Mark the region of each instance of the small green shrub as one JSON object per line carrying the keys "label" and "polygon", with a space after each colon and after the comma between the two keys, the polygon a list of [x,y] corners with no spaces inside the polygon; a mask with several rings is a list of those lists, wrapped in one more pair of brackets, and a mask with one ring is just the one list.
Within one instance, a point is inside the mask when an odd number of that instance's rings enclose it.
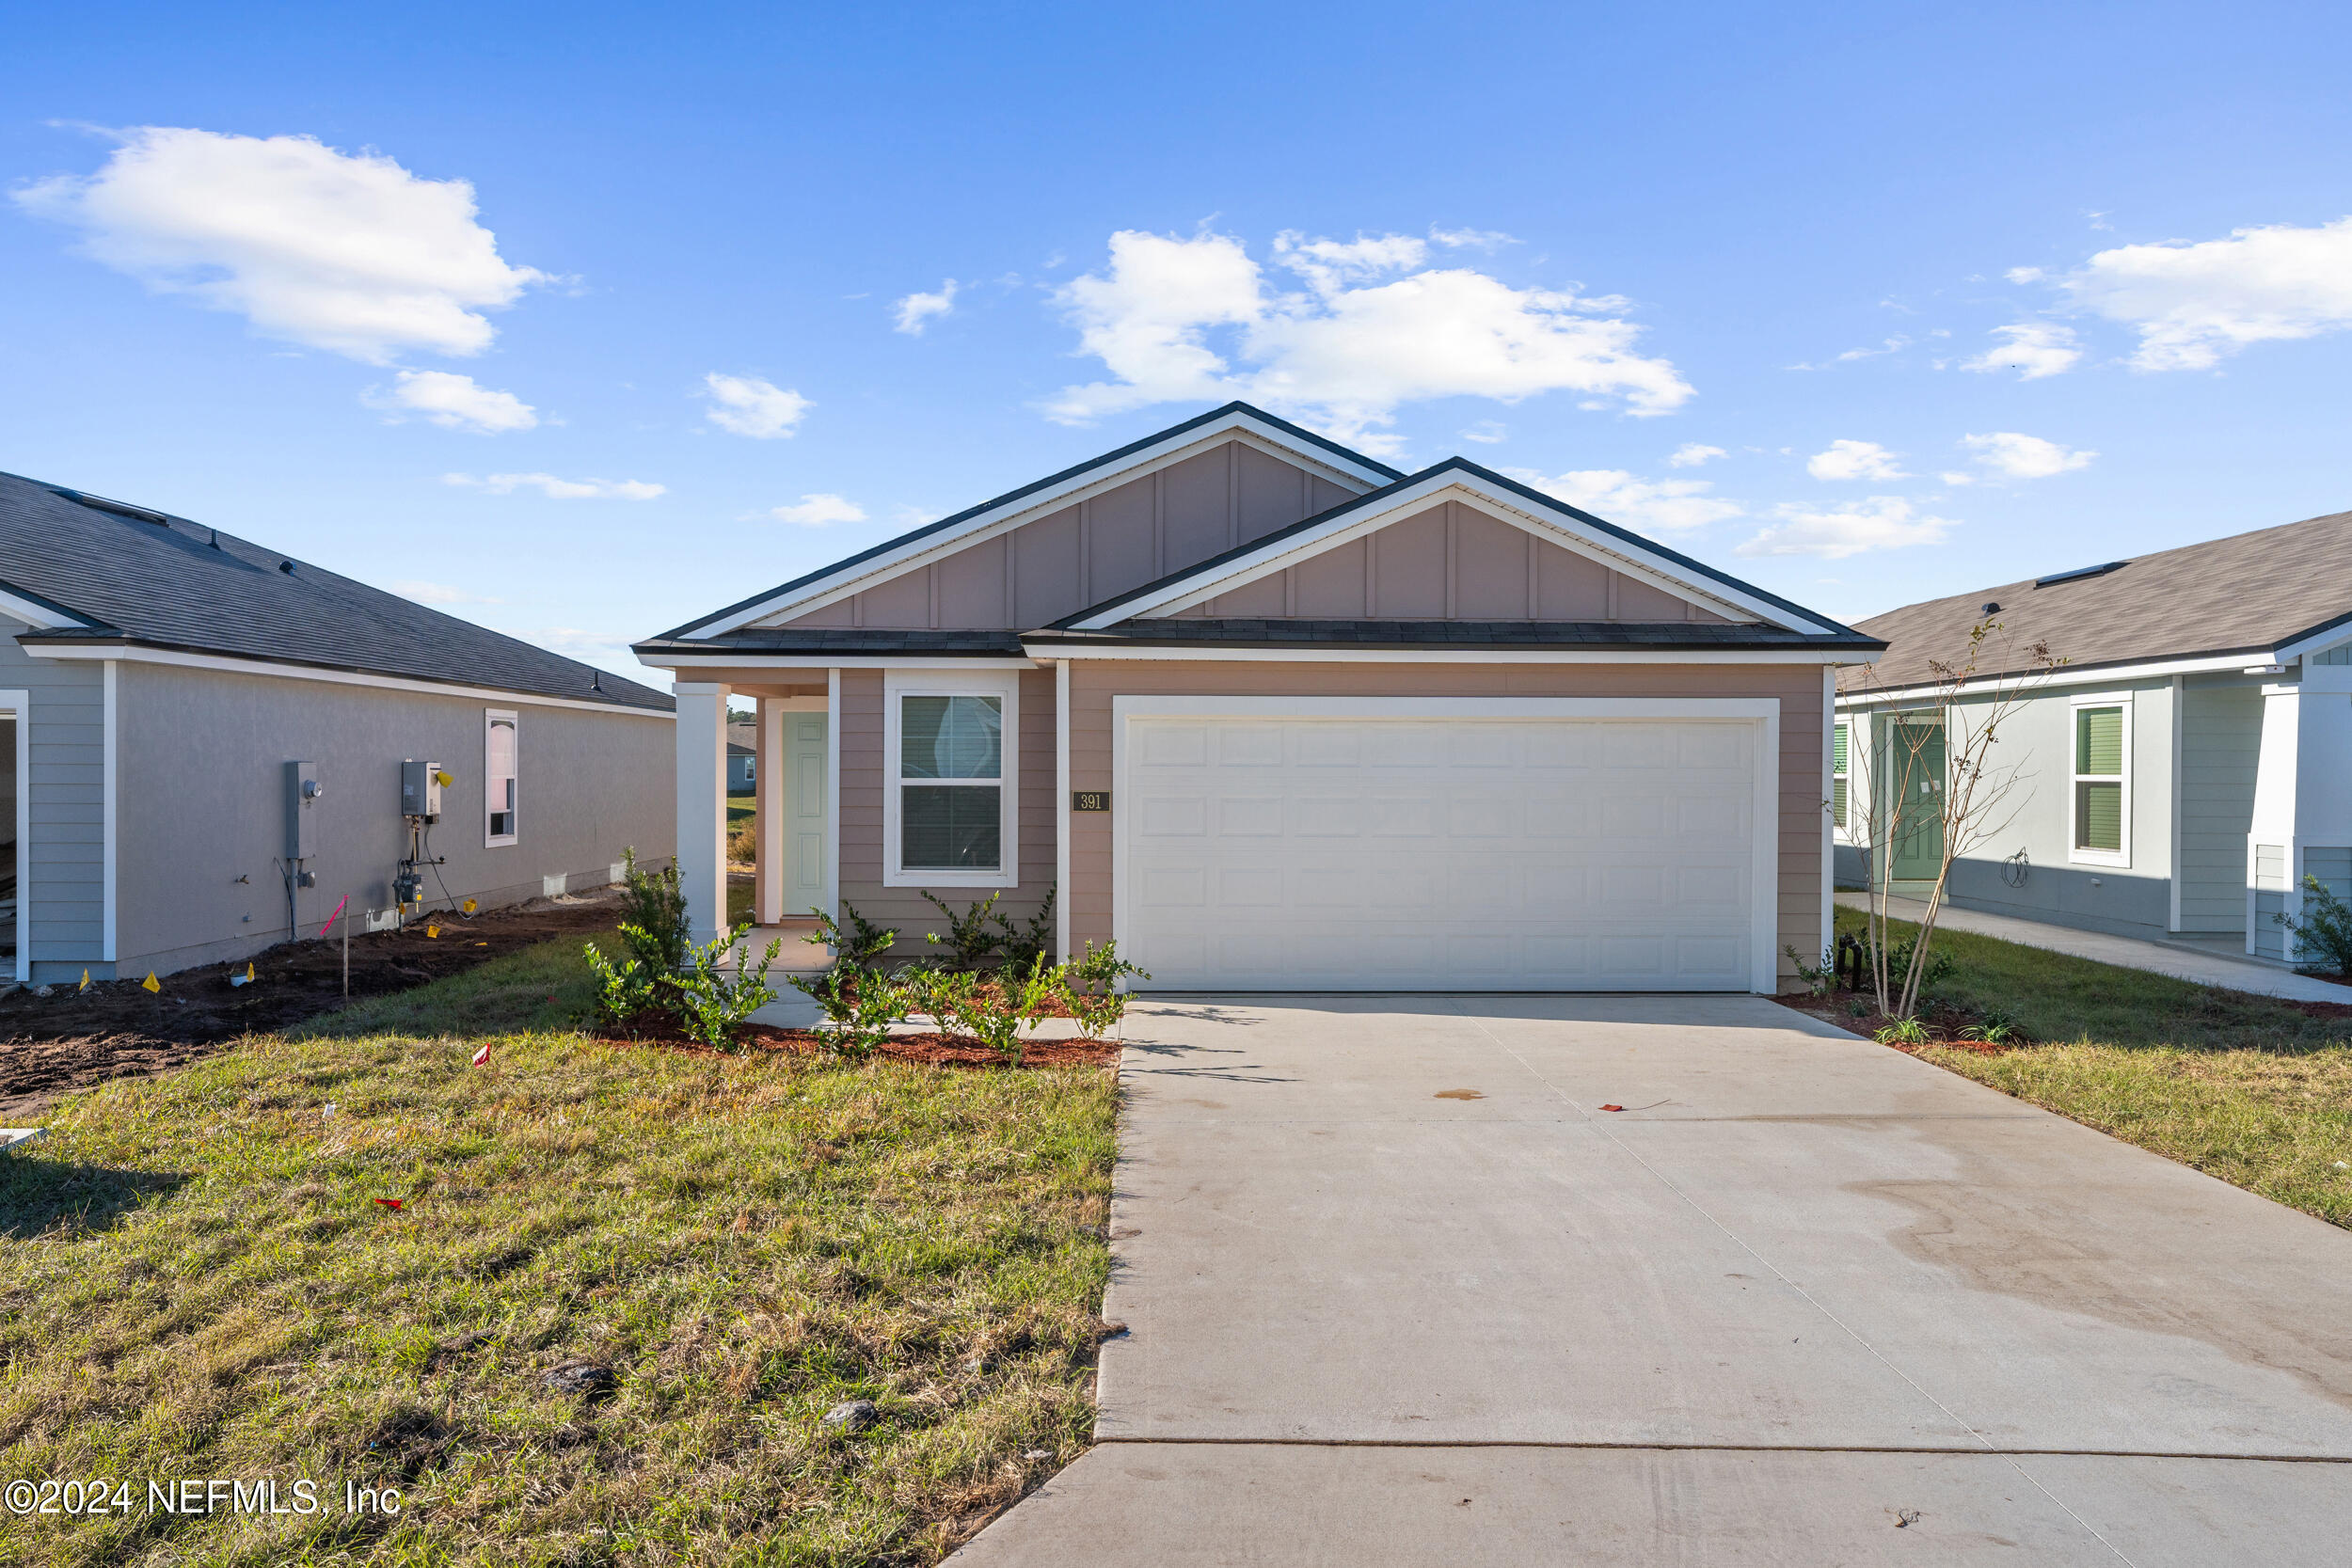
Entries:
{"label": "small green shrub", "polygon": [[2286,929],[2296,938],[2298,964],[2307,972],[2332,976],[2352,976],[2352,908],[2312,875],[2304,877],[2305,898],[2304,918],[2298,922],[2283,912],[2273,914],[2273,922]]}
{"label": "small green shrub", "polygon": [[[783,945],[781,938],[771,942],[758,963],[750,961],[748,938],[753,926],[747,920],[704,946],[690,948],[686,969],[674,981],[675,999],[671,1009],[690,1037],[715,1048],[732,1048],[752,1013],[776,1000],[776,994],[766,978]],[[721,972],[731,958],[735,968],[732,977]]]}
{"label": "small green shrub", "polygon": [[1828,995],[1836,986],[1836,952],[1834,948],[1824,947],[1819,967],[1807,963],[1792,944],[1785,944],[1783,951],[1807,987],[1808,994],[1819,997]]}
{"label": "small green shrub", "polygon": [[956,969],[968,970],[979,968],[999,945],[999,938],[992,927],[999,923],[991,917],[1001,892],[992,892],[986,899],[973,904],[960,916],[949,905],[927,890],[921,895],[946,916],[950,927],[946,936],[927,932],[927,942],[948,948],[947,960]]}
{"label": "small green shrub", "polygon": [[817,976],[792,976],[789,983],[818,1003],[831,1028],[819,1032],[831,1050],[840,1053],[864,1056],[886,1043],[891,1024],[909,1008],[905,987],[879,971],[838,962]]}
{"label": "small green shrub", "polygon": [[1061,970],[1064,996],[1085,1037],[1097,1039],[1122,1020],[1128,998],[1119,983],[1128,977],[1149,980],[1152,975],[1118,956],[1115,942],[1096,945],[1089,941],[1082,957]]}
{"label": "small green shrub", "polygon": [[1877,1043],[1888,1045],[1921,1046],[1930,1043],[1930,1037],[1924,1025],[1915,1016],[1896,1021],[1877,1030],[1872,1037]]}
{"label": "small green shrub", "polygon": [[1961,1039],[1994,1045],[2006,1045],[2017,1042],[2018,1032],[2012,1021],[1997,1010],[1988,1013],[1980,1022],[1963,1026],[1957,1033]]}
{"label": "small green shrub", "polygon": [[625,848],[625,874],[619,920],[632,955],[654,975],[675,974],[685,966],[691,941],[687,906],[675,863],[653,874],[640,870],[631,848]]}
{"label": "small green shrub", "polygon": [[1026,968],[1053,948],[1056,933],[1054,916],[1057,889],[1049,888],[1042,905],[1036,914],[1018,927],[1003,914],[993,915],[993,922],[1002,933],[997,942],[1009,965]]}
{"label": "small green shrub", "polygon": [[837,924],[834,917],[820,909],[811,909],[819,928],[803,941],[834,949],[837,961],[858,968],[869,967],[882,954],[894,946],[900,930],[895,927],[882,927],[867,920],[845,900],[840,904],[847,925]]}

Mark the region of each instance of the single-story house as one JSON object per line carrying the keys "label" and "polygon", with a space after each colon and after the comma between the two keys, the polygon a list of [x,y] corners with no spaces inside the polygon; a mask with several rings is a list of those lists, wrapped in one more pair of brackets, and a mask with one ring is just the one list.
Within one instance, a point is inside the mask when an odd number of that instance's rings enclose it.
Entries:
{"label": "single-story house", "polygon": [[[1860,624],[1889,646],[1872,671],[1847,673],[1838,701],[1838,852],[1841,881],[1890,874],[1896,892],[1922,891],[1943,851],[1939,827],[1924,818],[1909,832],[1881,805],[1883,845],[1867,844],[1867,803],[1896,772],[1887,760],[1896,724],[1929,732],[1931,771],[1947,767],[1934,662],[1960,660],[1973,625],[1990,618],[2002,626],[1955,707],[1985,702],[1997,688],[2022,692],[2022,704],[2000,729],[1992,762],[2017,778],[1999,830],[1954,863],[1947,895],[1960,906],[2149,939],[2227,939],[2261,958],[2293,958],[2276,914],[2300,917],[2306,874],[2352,895],[2352,512],[1909,605]],[[2036,642],[2066,663],[2021,688]]]}
{"label": "single-story house", "polygon": [[1828,725],[1836,667],[1875,655],[1879,641],[1458,456],[1409,474],[1245,404],[1234,403],[879,545],[638,644],[640,658],[676,674],[680,868],[697,934],[713,929],[723,886],[723,718],[730,694],[758,701],[758,918],[843,909],[917,930],[937,918],[922,895],[966,902],[996,892],[1015,920],[1053,904],[1058,951],[1113,941],[1164,990],[1774,990],[1788,976],[1781,950],[1819,951],[1831,915]]}
{"label": "single-story house", "polygon": [[752,794],[755,784],[755,723],[750,720],[730,719],[727,728],[727,772],[726,790],[729,795]]}
{"label": "single-story house", "polygon": [[666,695],[187,519],[13,475],[0,475],[0,759],[9,807],[0,859],[12,894],[5,972],[29,982],[137,975],[242,958],[276,942],[318,932],[340,904],[363,928],[470,898],[485,907],[611,880],[626,847],[666,863],[674,833],[673,704]]}

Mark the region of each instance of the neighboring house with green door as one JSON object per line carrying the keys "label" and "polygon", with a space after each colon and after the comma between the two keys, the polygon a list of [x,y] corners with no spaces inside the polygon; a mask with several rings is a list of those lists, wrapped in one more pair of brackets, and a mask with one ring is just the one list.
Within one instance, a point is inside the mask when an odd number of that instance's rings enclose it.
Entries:
{"label": "neighboring house with green door", "polygon": [[[1842,670],[1832,751],[1836,876],[1841,885],[1861,885],[1876,854],[1898,892],[1923,892],[1935,875],[1943,843],[1933,795],[1947,784],[1943,728],[2029,673],[2035,643],[2064,660],[2004,723],[1991,765],[2015,771],[2017,785],[1989,818],[1996,830],[1954,863],[1947,896],[1965,907],[2126,935],[2236,943],[2257,957],[2292,958],[2277,915],[2300,916],[2306,875],[2352,897],[2352,512],[1906,606],[1859,625],[1890,645],[1872,671]],[[2002,623],[1981,671],[1946,712],[1934,665],[1963,660],[1971,626],[1989,618]],[[1873,800],[1890,828],[1875,849],[1866,842]]]}

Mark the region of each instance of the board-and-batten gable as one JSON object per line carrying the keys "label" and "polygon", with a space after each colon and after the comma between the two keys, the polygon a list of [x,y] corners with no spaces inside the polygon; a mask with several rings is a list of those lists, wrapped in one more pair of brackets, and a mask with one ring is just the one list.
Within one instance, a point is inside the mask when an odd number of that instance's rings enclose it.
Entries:
{"label": "board-and-batten gable", "polygon": [[1448,499],[1175,612],[1181,618],[1443,620],[1519,620],[1647,623],[1688,621],[1726,625],[1729,617],[1462,503]]}
{"label": "board-and-batten gable", "polygon": [[1025,629],[1038,627],[1342,504],[1370,486],[1347,483],[1296,464],[1239,435],[1233,435],[1047,514],[993,531],[810,610],[760,624],[811,628]]}

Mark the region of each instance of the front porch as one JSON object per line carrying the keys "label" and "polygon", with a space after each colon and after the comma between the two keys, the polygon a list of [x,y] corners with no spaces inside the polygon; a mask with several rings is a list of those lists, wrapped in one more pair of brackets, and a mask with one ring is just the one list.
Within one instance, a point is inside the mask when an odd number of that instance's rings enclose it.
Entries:
{"label": "front porch", "polygon": [[[693,942],[709,942],[733,920],[752,919],[754,951],[779,938],[786,945],[771,972],[777,978],[821,970],[830,957],[803,940],[816,928],[816,912],[834,908],[836,880],[832,814],[839,771],[833,730],[834,681],[803,684],[813,672],[779,671],[771,683],[682,681],[676,686],[676,860]],[[729,854],[727,723],[730,698],[755,700],[753,768],[754,831],[747,901]]]}

